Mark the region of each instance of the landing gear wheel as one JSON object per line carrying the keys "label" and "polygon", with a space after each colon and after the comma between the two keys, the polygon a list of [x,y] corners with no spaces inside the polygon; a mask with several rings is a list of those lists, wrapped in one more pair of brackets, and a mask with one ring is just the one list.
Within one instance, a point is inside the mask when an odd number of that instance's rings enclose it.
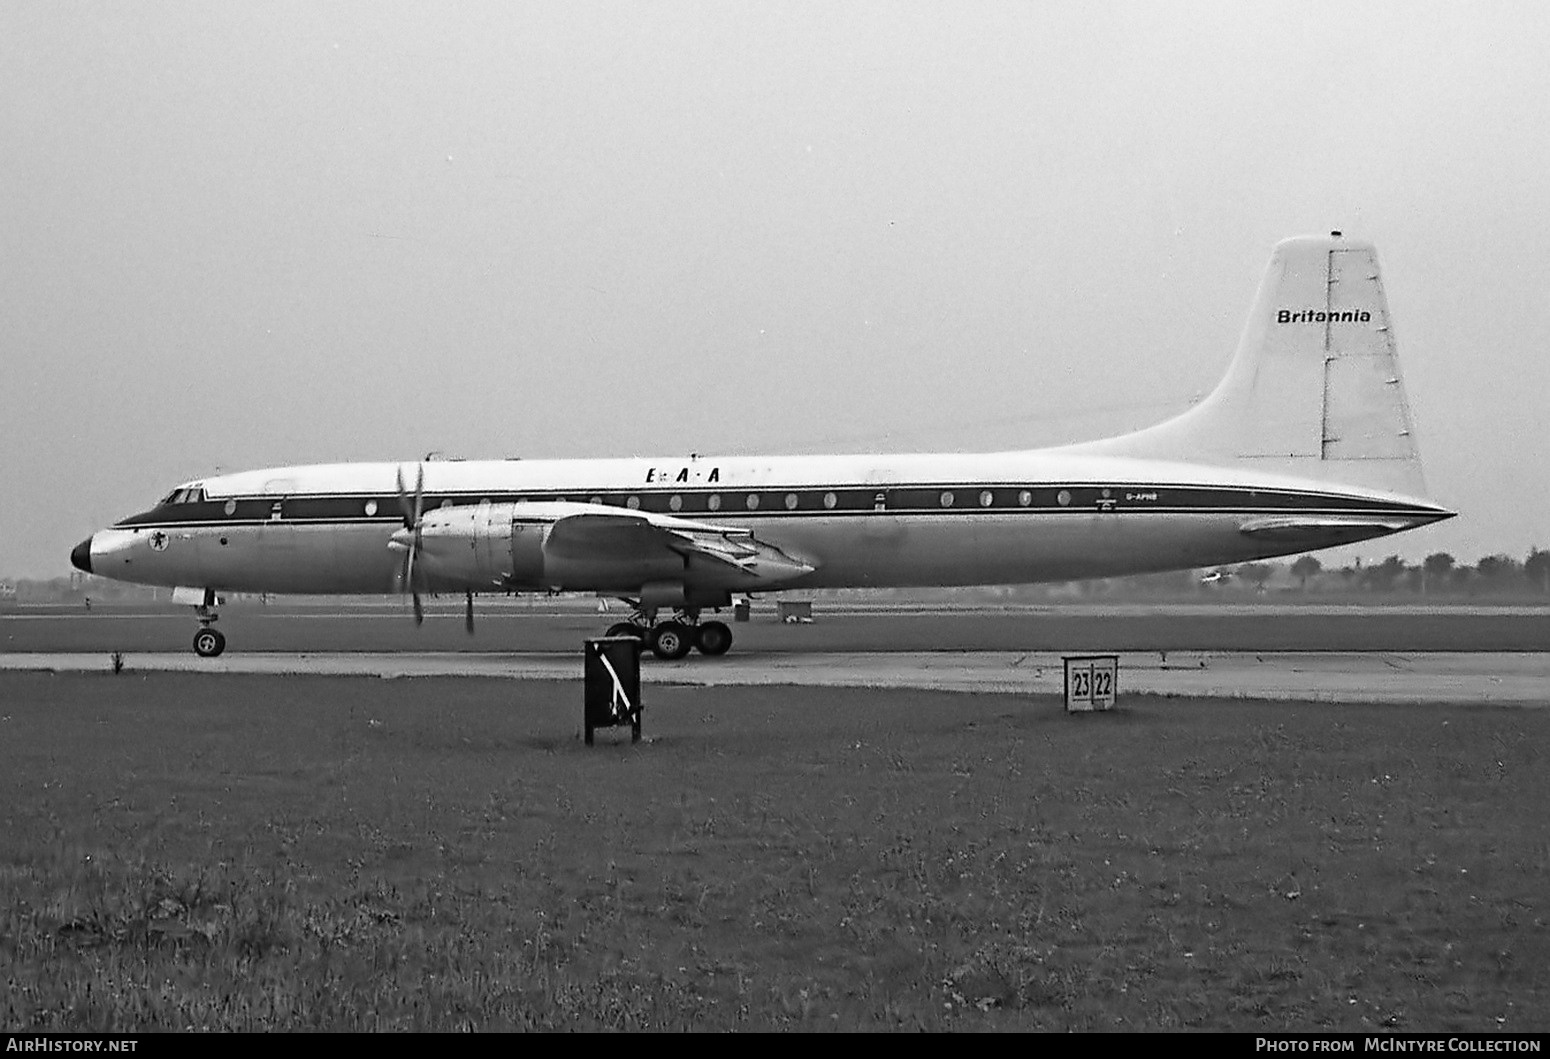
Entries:
{"label": "landing gear wheel", "polygon": [[224,650],[226,643],[224,635],[218,631],[207,627],[199,629],[193,640],[193,648],[196,654],[201,657],[211,658],[219,656]]}
{"label": "landing gear wheel", "polygon": [[627,622],[622,622],[610,626],[605,634],[609,637],[629,636],[639,640],[645,640],[648,631],[641,626]]}
{"label": "landing gear wheel", "polygon": [[669,661],[681,660],[688,654],[693,645],[692,631],[682,623],[674,621],[668,621],[653,627],[647,643],[652,651],[658,658]]}
{"label": "landing gear wheel", "polygon": [[703,655],[714,657],[724,655],[731,647],[733,640],[732,630],[725,624],[717,620],[701,624],[698,629],[696,645]]}

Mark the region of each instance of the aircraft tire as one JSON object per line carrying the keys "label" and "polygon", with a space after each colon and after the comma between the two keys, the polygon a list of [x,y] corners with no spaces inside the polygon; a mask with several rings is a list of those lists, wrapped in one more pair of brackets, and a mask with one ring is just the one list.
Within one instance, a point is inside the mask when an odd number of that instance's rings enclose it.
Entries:
{"label": "aircraft tire", "polygon": [[607,630],[606,636],[610,637],[629,636],[640,640],[645,638],[647,631],[640,626],[627,622],[612,624]]}
{"label": "aircraft tire", "polygon": [[200,657],[211,658],[219,656],[224,650],[226,644],[224,635],[215,629],[207,628],[201,628],[195,635],[193,642],[193,650]]}
{"label": "aircraft tire", "polygon": [[701,624],[697,630],[696,645],[701,654],[711,657],[718,657],[727,653],[733,642],[733,635],[729,626],[719,621],[712,621]]}
{"label": "aircraft tire", "polygon": [[670,621],[659,624],[652,629],[647,645],[658,658],[668,661],[680,660],[688,654],[693,645],[693,637],[689,628],[680,622]]}

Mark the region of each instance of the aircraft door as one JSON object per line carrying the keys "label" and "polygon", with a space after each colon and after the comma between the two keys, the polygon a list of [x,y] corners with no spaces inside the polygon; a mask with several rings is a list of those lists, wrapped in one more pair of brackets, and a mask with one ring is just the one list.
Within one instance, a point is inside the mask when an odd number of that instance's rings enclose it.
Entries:
{"label": "aircraft door", "polygon": [[890,484],[883,472],[877,471],[868,475],[868,482],[872,490],[871,503],[872,514],[862,520],[863,534],[870,542],[892,542],[901,539],[905,531],[904,523],[901,517],[891,513],[891,493]]}
{"label": "aircraft door", "polygon": [[260,577],[267,583],[274,584],[277,591],[300,591],[306,588],[307,572],[301,569],[301,554],[299,532],[294,522],[285,518],[286,496],[272,496],[268,517],[257,530],[257,558]]}

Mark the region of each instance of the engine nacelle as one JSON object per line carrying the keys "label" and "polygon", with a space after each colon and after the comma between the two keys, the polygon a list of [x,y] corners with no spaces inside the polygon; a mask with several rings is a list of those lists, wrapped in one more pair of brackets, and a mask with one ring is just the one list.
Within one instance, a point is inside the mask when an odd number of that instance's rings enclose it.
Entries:
{"label": "engine nacelle", "polygon": [[519,517],[518,510],[528,505],[483,503],[478,505],[436,509],[424,514],[421,521],[419,564],[432,581],[475,590],[495,587],[546,588],[543,545],[553,525],[553,518]]}
{"label": "engine nacelle", "polygon": [[[812,567],[765,544],[749,539],[734,539],[716,530],[666,519],[649,522],[593,505],[562,501],[537,501],[440,508],[425,513],[420,522],[418,565],[430,588],[543,590],[554,589],[640,595],[647,606],[729,606],[731,592],[761,588],[811,571]],[[414,535],[403,529],[394,535],[395,546],[407,546]],[[695,541],[696,531],[707,539]]]}
{"label": "engine nacelle", "polygon": [[683,558],[661,547],[652,537],[642,537],[642,547],[619,550],[568,549],[551,547],[550,538],[556,522],[571,515],[596,513],[596,507],[557,501],[490,504],[433,509],[421,517],[419,565],[432,585],[451,588],[480,590],[496,587],[523,590],[560,589],[635,592],[643,583],[683,578]]}

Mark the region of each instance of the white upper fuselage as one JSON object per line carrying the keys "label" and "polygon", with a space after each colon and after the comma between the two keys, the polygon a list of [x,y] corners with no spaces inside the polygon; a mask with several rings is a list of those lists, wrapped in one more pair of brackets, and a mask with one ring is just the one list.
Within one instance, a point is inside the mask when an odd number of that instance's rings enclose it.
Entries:
{"label": "white upper fuselage", "polygon": [[[1250,465],[1226,467],[1083,455],[1054,449],[983,454],[708,457],[430,462],[423,465],[424,509],[432,515],[443,507],[566,502],[564,511],[630,511],[746,531],[812,570],[767,588],[946,585],[1060,580],[1229,563],[1376,536],[1447,517],[1451,513],[1428,502],[1377,491],[1256,473]],[[123,580],[239,591],[361,593],[397,591],[401,560],[389,544],[405,522],[404,482],[413,490],[418,464],[362,463],[275,468],[204,478],[175,491],[181,502],[162,504],[95,535],[89,544],[92,571]],[[473,584],[428,572],[430,589],[556,589],[627,593],[640,589],[627,574],[572,564],[559,577]],[[1269,519],[1316,527],[1292,539],[1244,531]]]}

